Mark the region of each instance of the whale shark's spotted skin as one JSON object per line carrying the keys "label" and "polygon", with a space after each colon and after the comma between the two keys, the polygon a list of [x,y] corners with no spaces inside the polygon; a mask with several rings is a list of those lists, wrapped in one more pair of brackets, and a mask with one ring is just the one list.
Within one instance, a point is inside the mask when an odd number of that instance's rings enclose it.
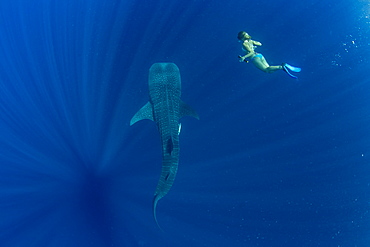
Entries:
{"label": "whale shark's spotted skin", "polygon": [[192,116],[199,119],[197,113],[188,105],[181,101],[181,81],[179,69],[174,63],[154,63],[149,70],[149,102],[138,111],[130,121],[130,126],[140,120],[149,119],[156,122],[160,134],[162,147],[162,169],[159,181],[154,194],[153,203],[153,212],[156,223],[158,224],[156,216],[156,207],[159,200],[166,195],[172,186],[177,172],[179,159],[179,135],[181,127],[179,120],[184,116]]}

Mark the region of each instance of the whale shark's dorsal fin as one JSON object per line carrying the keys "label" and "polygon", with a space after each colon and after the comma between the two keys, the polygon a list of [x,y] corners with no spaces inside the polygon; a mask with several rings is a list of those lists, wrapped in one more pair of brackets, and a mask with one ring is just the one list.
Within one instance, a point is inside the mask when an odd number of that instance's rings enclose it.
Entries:
{"label": "whale shark's dorsal fin", "polygon": [[154,121],[153,116],[153,108],[151,103],[149,102],[143,106],[133,117],[130,122],[130,126],[137,122],[138,121],[145,119],[148,119]]}
{"label": "whale shark's dorsal fin", "polygon": [[180,101],[180,117],[178,118],[181,118],[185,116],[191,116],[199,120],[199,116],[198,115],[192,107],[182,101]]}
{"label": "whale shark's dorsal fin", "polygon": [[168,154],[172,155],[173,147],[173,142],[172,137],[168,139],[167,143],[166,150]]}

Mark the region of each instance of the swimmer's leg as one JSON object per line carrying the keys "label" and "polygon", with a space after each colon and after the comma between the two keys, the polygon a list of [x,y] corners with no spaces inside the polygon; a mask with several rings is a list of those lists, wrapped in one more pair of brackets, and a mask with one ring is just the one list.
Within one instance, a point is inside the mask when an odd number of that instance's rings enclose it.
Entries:
{"label": "swimmer's leg", "polygon": [[262,58],[260,57],[254,57],[252,60],[253,64],[259,69],[265,72],[267,72],[266,69],[267,68],[269,67],[267,63],[267,66],[266,63],[264,63]]}
{"label": "swimmer's leg", "polygon": [[283,68],[283,67],[279,65],[280,66],[269,66],[269,65],[264,57],[263,56],[261,57],[257,57],[253,58],[253,64],[259,69],[267,73],[271,73],[276,71],[278,70],[282,70]]}
{"label": "swimmer's leg", "polygon": [[266,68],[271,66],[267,63],[267,62],[264,56],[261,54],[262,58],[261,57],[261,61],[266,67]]}
{"label": "swimmer's leg", "polygon": [[284,68],[281,66],[270,66],[268,67],[267,67],[265,72],[270,73],[274,72],[278,70],[282,70]]}

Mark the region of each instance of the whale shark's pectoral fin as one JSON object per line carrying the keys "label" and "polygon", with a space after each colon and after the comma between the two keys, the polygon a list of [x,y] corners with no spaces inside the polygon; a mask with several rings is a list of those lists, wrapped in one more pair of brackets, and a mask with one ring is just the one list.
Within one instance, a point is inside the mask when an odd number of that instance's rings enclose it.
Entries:
{"label": "whale shark's pectoral fin", "polygon": [[153,108],[151,103],[149,102],[143,106],[133,117],[130,122],[130,126],[137,122],[138,121],[145,119],[148,119],[154,121],[153,116]]}
{"label": "whale shark's pectoral fin", "polygon": [[198,115],[193,108],[182,101],[180,101],[180,118],[186,116],[191,116],[199,120],[199,116]]}

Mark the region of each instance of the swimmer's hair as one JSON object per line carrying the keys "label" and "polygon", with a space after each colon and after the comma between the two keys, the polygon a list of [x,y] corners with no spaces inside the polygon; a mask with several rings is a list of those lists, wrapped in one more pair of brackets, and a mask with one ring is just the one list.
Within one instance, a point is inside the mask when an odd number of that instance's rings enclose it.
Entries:
{"label": "swimmer's hair", "polygon": [[244,31],[240,31],[238,34],[237,38],[240,40],[242,40],[242,37],[243,39],[245,35],[248,35],[250,40],[251,36],[247,33]]}
{"label": "swimmer's hair", "polygon": [[240,40],[243,38],[246,32],[244,31],[240,31],[238,34],[237,38]]}

